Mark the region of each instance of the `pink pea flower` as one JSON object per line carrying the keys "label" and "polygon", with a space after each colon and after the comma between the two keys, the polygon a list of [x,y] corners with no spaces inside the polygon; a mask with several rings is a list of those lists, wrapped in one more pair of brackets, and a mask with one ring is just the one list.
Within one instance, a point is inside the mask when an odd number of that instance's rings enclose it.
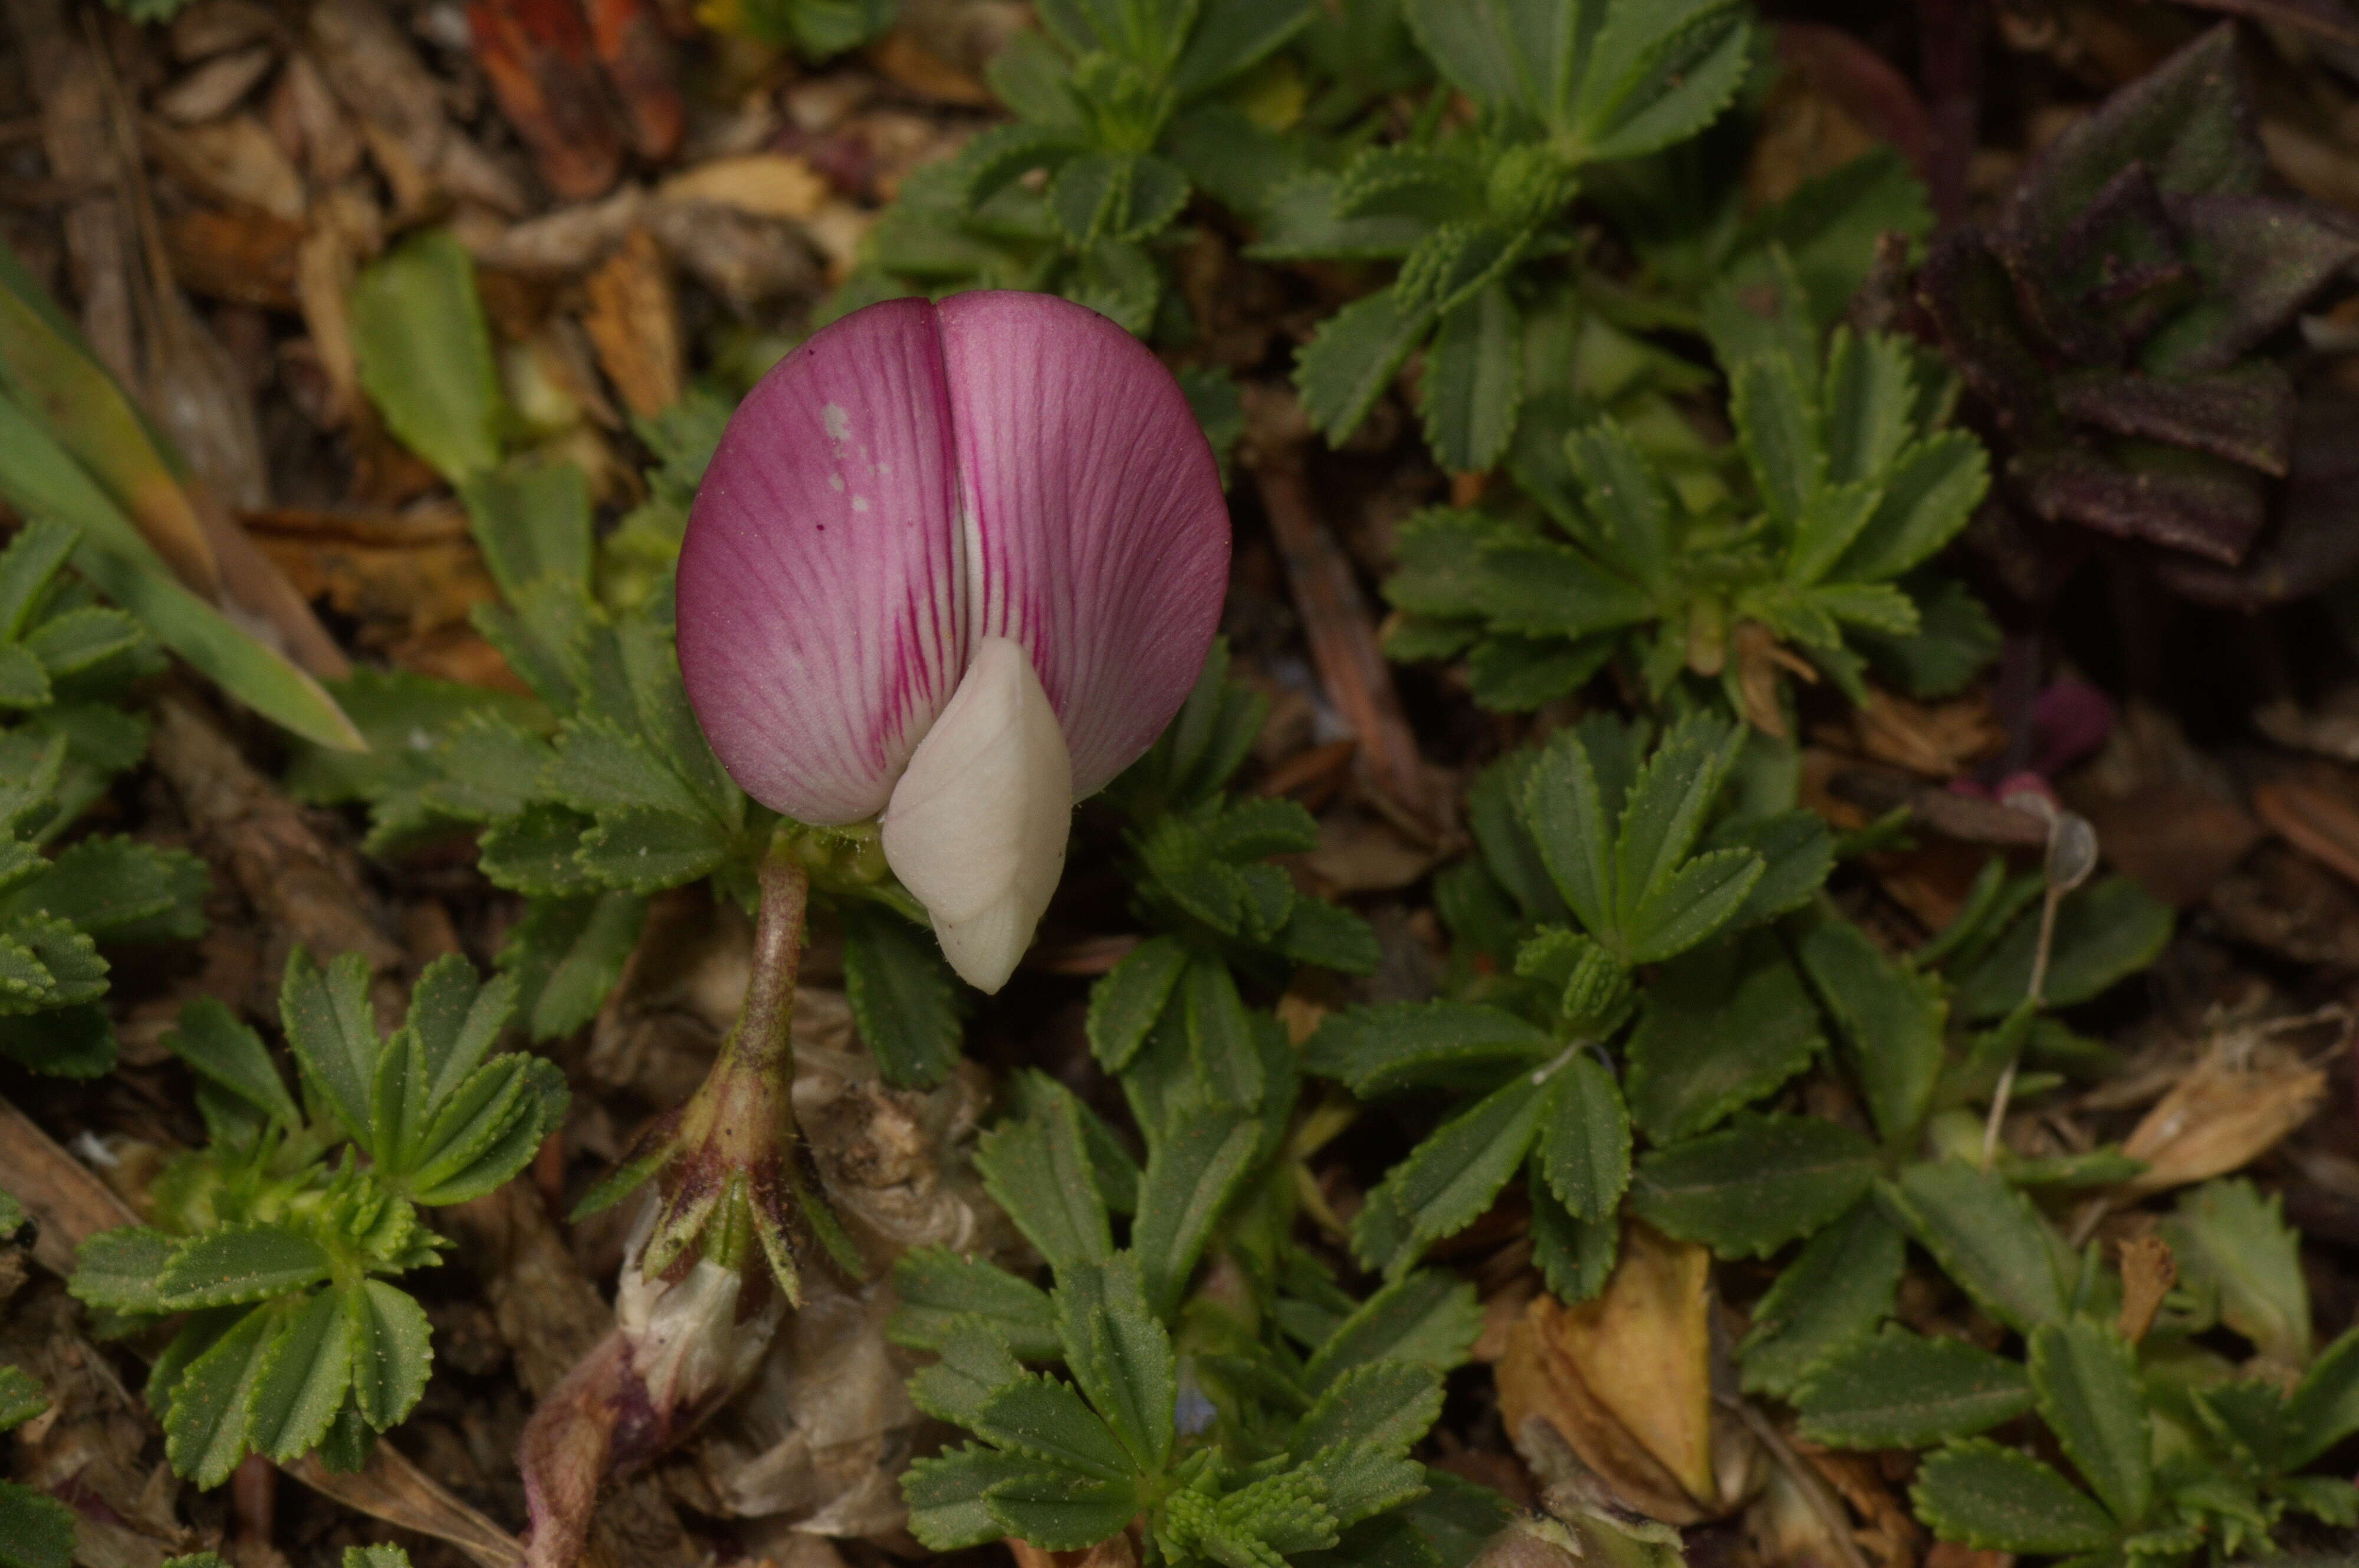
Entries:
{"label": "pink pea flower", "polygon": [[982,291],[872,305],[819,332],[756,387],[732,420],[696,498],[679,564],[678,648],[688,693],[718,757],[749,796],[800,822],[837,826],[879,817],[886,861],[928,911],[948,959],[967,980],[989,992],[1003,985],[1028,943],[1060,873],[1072,802],[1102,788],[1148,746],[1186,699],[1216,629],[1227,573],[1230,532],[1215,462],[1179,386],[1149,351],[1106,318],[1049,295]]}

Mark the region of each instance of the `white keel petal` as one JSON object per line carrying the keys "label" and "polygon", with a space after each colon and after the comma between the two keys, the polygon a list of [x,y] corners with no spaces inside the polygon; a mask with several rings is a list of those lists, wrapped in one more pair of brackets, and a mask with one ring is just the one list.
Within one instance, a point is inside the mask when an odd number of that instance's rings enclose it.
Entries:
{"label": "white keel petal", "polygon": [[961,976],[988,994],[1000,989],[1021,958],[1057,885],[1064,861],[1072,805],[1071,760],[1055,714],[1026,650],[1008,637],[981,638],[959,686],[912,756],[882,817],[882,845],[890,868],[927,909],[946,956]]}

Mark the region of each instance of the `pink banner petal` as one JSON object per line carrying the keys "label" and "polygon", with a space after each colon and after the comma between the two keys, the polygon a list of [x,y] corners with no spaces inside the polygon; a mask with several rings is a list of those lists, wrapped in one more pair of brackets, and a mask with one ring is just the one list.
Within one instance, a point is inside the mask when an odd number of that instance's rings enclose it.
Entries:
{"label": "pink banner petal", "polygon": [[1049,295],[980,290],[940,303],[900,299],[866,308],[820,332],[762,381],[732,420],[693,508],[679,569],[679,651],[690,696],[723,763],[751,796],[799,821],[839,824],[877,812],[983,637],[1006,635],[1027,650],[1066,737],[1076,797],[1096,791],[1147,748],[1176,713],[1198,673],[1221,615],[1231,543],[1215,461],[1176,381],[1147,348],[1103,316]]}
{"label": "pink banner petal", "polygon": [[953,295],[940,309],[962,491],[979,562],[969,636],[1006,635],[1027,647],[1066,736],[1076,799],[1096,792],[1142,753],[1174,716],[1199,673],[1219,620],[1230,559],[1230,528],[1215,461],[1178,383],[1147,348],[1105,317],[1052,296],[1009,290]]}
{"label": "pink banner petal", "polygon": [[909,756],[955,688],[966,657],[948,390],[934,307],[925,300],[894,300],[863,310],[815,333],[748,394],[722,440],[695,502],[678,567],[679,651],[689,696],[723,767],[754,799],[799,821],[830,825],[861,820],[881,810]]}

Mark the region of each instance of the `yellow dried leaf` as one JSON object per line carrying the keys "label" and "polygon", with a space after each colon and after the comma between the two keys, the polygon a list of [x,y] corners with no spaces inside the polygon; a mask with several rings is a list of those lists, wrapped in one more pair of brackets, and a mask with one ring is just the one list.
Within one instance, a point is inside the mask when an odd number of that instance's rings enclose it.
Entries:
{"label": "yellow dried leaf", "polygon": [[787,154],[757,153],[716,158],[671,177],[659,187],[659,196],[669,201],[717,203],[755,216],[798,221],[812,216],[828,199],[828,182],[802,158]]}

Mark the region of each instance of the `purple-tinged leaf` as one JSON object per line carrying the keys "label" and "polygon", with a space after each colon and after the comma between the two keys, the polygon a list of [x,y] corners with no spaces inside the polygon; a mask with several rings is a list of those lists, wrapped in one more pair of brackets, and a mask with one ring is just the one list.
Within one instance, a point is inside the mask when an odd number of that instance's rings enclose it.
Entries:
{"label": "purple-tinged leaf", "polygon": [[2144,376],[2106,370],[2072,371],[2056,378],[2057,404],[2069,418],[2125,436],[2140,437],[2201,451],[2282,478],[2290,463],[2296,397],[2291,376],[2274,362],[2256,362],[2216,374],[2181,376]]}
{"label": "purple-tinged leaf", "polygon": [[2084,447],[2058,447],[2022,453],[2014,459],[2009,469],[2033,509],[2051,522],[2070,520],[2121,538],[2141,539],[2233,565],[2242,560],[2267,521],[2265,481],[2257,472],[2203,453],[2151,442],[2124,440],[2102,453]]}

